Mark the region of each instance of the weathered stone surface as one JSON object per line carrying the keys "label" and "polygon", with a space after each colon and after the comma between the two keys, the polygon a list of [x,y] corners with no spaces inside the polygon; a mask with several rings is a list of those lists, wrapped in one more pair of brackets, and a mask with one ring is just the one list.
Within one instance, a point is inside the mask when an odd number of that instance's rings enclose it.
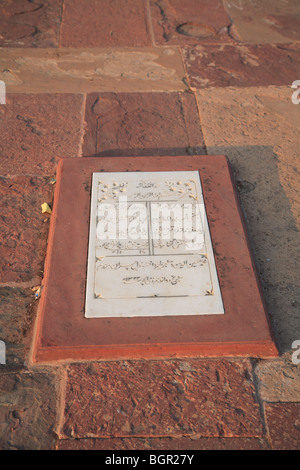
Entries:
{"label": "weathered stone surface", "polygon": [[194,361],[163,361],[114,362],[73,365],[69,367],[67,383],[65,414],[61,437],[68,438],[101,437],[129,437],[178,436],[197,435],[197,437],[262,437],[262,430],[259,409],[254,396],[254,388],[251,373],[251,367],[249,361]]}
{"label": "weathered stone surface", "polygon": [[104,91],[130,92],[145,91],[175,91],[188,89],[183,80],[185,73],[180,51],[175,48],[148,48],[126,48],[74,49],[62,48],[58,50],[50,49],[26,49],[21,58],[18,49],[2,49],[0,60],[0,79],[6,83],[8,93],[72,93],[76,94],[95,91],[99,92]]}
{"label": "weathered stone surface", "polygon": [[298,299],[300,290],[298,273],[300,206],[298,201],[299,185],[299,144],[300,134],[298,106],[291,103],[291,90],[285,87],[237,89],[232,88],[203,90],[197,94],[202,126],[208,154],[227,154],[232,164],[248,224],[248,228],[269,313],[280,352],[289,351],[293,341],[300,338],[299,305]]}
{"label": "weathered stone surface", "polygon": [[6,105],[0,106],[0,131],[1,135],[0,148],[0,175],[6,175],[29,174],[54,175],[57,161],[61,157],[68,157],[79,156],[83,129],[82,124],[83,97],[79,95],[60,95],[54,94],[38,95],[14,94],[7,96]]}
{"label": "weathered stone surface", "polygon": [[265,407],[266,420],[269,434],[271,439],[272,448],[275,450],[300,450],[300,403],[273,403],[271,404],[266,404]]}
{"label": "weathered stone surface", "polygon": [[278,45],[200,45],[193,47],[186,47],[182,50],[191,87],[196,89],[214,87],[218,87],[241,86],[241,87],[291,85],[297,78],[300,74],[300,57],[299,52],[300,46],[296,44]]}
{"label": "weathered stone surface", "polygon": [[[135,438],[79,439],[70,440],[66,439],[57,441],[57,450],[149,450],[175,451],[194,450],[265,450],[269,449],[268,443],[264,438],[204,438],[193,436],[192,437],[166,438]],[[192,463],[196,460],[194,456]],[[184,462],[187,463],[188,459]]]}
{"label": "weathered stone surface", "polygon": [[186,0],[183,2],[180,0],[151,0],[150,4],[155,40],[156,44],[174,44],[179,45],[192,44],[196,44],[200,42],[215,42],[222,41],[231,42],[230,29],[230,20],[221,0]]}
{"label": "weathered stone surface", "polygon": [[13,374],[8,374],[4,373],[0,374],[0,448],[5,449],[36,450],[49,450],[54,447],[54,429],[56,425],[56,392],[57,388],[56,383],[56,378],[54,374],[38,373],[26,373]]}
{"label": "weathered stone surface", "polygon": [[28,349],[28,339],[27,337],[30,330],[32,321],[34,297],[33,292],[29,289],[25,289],[14,287],[0,287],[0,340],[4,341],[6,346],[6,363],[3,369],[9,366],[19,366],[24,364],[25,354]]}
{"label": "weathered stone surface", "polygon": [[300,5],[298,0],[266,0],[258,2],[253,2],[253,0],[225,0],[225,5],[229,15],[241,39],[246,42],[259,44],[266,43],[286,43],[300,40],[300,32],[299,28],[300,14]]}
{"label": "weathered stone surface", "polygon": [[49,223],[49,214],[42,214],[41,204],[45,202],[51,205],[52,197],[53,187],[50,183],[49,179],[40,177],[24,177],[20,176],[12,178],[0,178],[1,223],[0,228],[2,259],[0,271],[0,282],[4,283],[15,282],[26,282],[31,281],[37,285],[42,277]]}
{"label": "weathered stone surface", "polygon": [[148,31],[145,2],[138,0],[119,0],[117,3],[110,0],[103,0],[100,2],[97,0],[65,0],[61,30],[61,34],[60,45],[64,47],[95,47],[136,46],[144,46],[151,45],[150,35]]}
{"label": "weathered stone surface", "polygon": [[86,106],[86,119],[87,123],[82,155],[87,156],[96,154],[117,156],[126,155],[177,155],[199,153],[205,153],[203,138],[195,99],[193,95],[186,93],[133,93],[129,94],[117,93],[88,94]]}
{"label": "weathered stone surface", "polygon": [[31,0],[9,0],[1,2],[0,7],[0,46],[3,47],[57,47],[59,42],[59,33],[61,18],[61,12],[63,0],[39,0],[38,3]]}
{"label": "weathered stone surface", "polygon": [[262,400],[269,402],[295,402],[299,401],[300,393],[300,370],[298,366],[292,362],[292,352],[280,360],[268,361],[260,361],[255,368],[255,372],[257,379],[258,392]]}

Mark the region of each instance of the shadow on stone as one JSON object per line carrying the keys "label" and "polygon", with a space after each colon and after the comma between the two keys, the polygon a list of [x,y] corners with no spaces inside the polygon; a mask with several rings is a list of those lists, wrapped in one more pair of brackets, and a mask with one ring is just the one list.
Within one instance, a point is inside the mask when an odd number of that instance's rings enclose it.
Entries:
{"label": "shadow on stone", "polygon": [[240,197],[260,281],[278,349],[281,354],[291,350],[292,341],[300,338],[299,297],[300,292],[299,279],[299,271],[297,260],[299,256],[299,231],[292,212],[290,201],[280,181],[278,166],[278,157],[271,146],[240,146],[236,147],[209,147],[208,154],[223,154],[227,155],[231,163],[236,184]]}
{"label": "shadow on stone", "polygon": [[199,146],[192,147],[182,147],[154,148],[147,148],[115,149],[104,150],[104,151],[91,155],[84,155],[84,157],[102,157],[139,156],[151,157],[152,156],[171,156],[194,155],[206,155],[207,153],[205,147]]}

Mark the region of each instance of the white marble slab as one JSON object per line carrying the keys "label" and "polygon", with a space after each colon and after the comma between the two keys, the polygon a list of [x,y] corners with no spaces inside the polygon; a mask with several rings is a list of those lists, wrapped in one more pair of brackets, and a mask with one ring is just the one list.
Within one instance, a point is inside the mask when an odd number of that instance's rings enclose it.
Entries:
{"label": "white marble slab", "polygon": [[198,171],[177,172],[146,172],[94,173],[92,187],[85,316],[89,318],[181,315],[194,315],[223,314],[224,312],[202,192]]}

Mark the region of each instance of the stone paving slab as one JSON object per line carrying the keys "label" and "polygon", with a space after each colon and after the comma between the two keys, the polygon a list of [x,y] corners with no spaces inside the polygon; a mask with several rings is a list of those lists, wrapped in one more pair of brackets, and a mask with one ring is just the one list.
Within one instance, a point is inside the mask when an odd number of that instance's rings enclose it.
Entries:
{"label": "stone paving slab", "polygon": [[31,332],[31,326],[34,314],[34,308],[35,300],[33,291],[27,288],[0,286],[0,316],[1,320],[0,329],[0,340],[4,341],[6,346],[6,364],[0,367],[0,373],[5,371],[7,367],[15,368],[24,366],[27,353],[31,342],[29,336]]}
{"label": "stone paving slab", "polygon": [[270,449],[267,439],[261,438],[204,438],[193,436],[193,438],[188,437],[170,438],[141,438],[89,439],[60,440],[57,444],[57,450],[117,450],[115,451],[123,450],[127,451],[132,450],[143,450],[147,451],[151,450],[172,451],[197,450],[266,450]]}
{"label": "stone paving slab", "polygon": [[40,0],[37,2],[30,0],[11,0],[7,1],[2,1],[0,5],[0,47],[57,47],[59,43],[59,35],[63,0]]}
{"label": "stone paving slab", "polygon": [[54,442],[56,421],[57,377],[51,372],[42,372],[36,373],[30,372],[18,373],[4,373],[0,374],[0,449],[5,450],[47,450],[53,448]]}
{"label": "stone paving slab", "polygon": [[282,85],[289,86],[300,76],[300,46],[297,44],[275,45],[249,45],[239,44],[237,45],[200,45],[183,48],[183,55],[190,85],[194,89],[198,89],[214,87],[237,87],[278,86]]}
{"label": "stone paving slab", "polygon": [[266,420],[273,450],[300,450],[300,403],[269,403],[265,405]]}
{"label": "stone paving slab", "polygon": [[33,286],[40,283],[43,275],[43,270],[49,226],[49,214],[42,214],[41,204],[45,202],[51,205],[53,194],[53,187],[48,178],[38,177],[17,176],[12,178],[0,178],[0,191],[1,211],[2,219],[0,227],[0,236],[2,240],[2,261],[0,271],[0,282],[3,283],[31,282]]}
{"label": "stone paving slab", "polygon": [[86,130],[84,138],[83,151],[83,156],[102,155],[108,156],[157,155],[206,154],[195,97],[188,93],[103,93],[101,94],[89,94],[86,103]]}
{"label": "stone paving slab", "polygon": [[300,5],[298,0],[266,0],[262,1],[244,0],[224,0],[227,11],[237,31],[239,36],[244,42],[260,44],[265,43],[288,43],[300,40],[300,31],[299,27],[300,17]]}
{"label": "stone paving slab", "polygon": [[254,370],[257,382],[257,386],[261,400],[265,402],[298,402],[300,395],[300,370],[298,365],[292,363],[292,353],[288,353],[278,360],[264,361],[259,361]]}
{"label": "stone paving slab", "polygon": [[2,48],[0,56],[0,79],[5,82],[8,93],[80,93],[108,91],[122,92],[153,91],[182,91],[188,89],[185,79],[185,71],[180,51],[176,48],[155,48],[151,47],[137,48],[107,48],[83,49],[66,48],[54,49],[25,49],[20,56],[20,50],[15,48]]}
{"label": "stone paving slab", "polygon": [[146,13],[146,2],[143,0],[120,0],[116,1],[106,0],[70,0],[64,0],[63,16],[61,29],[60,46],[65,47],[106,47],[129,46],[138,47],[151,45],[151,38],[148,25]]}
{"label": "stone paving slab", "polygon": [[183,2],[180,0],[150,0],[150,9],[154,35],[155,43],[159,45],[171,44],[176,45],[180,45],[195,44],[203,42],[232,42],[232,38],[230,34],[230,27],[231,21],[224,7],[222,0],[186,0]]}
{"label": "stone paving slab", "polygon": [[65,412],[62,429],[60,433],[60,438],[107,437],[163,437],[193,435],[208,437],[262,437],[263,432],[258,403],[256,401],[250,361],[192,361],[130,361],[69,365],[65,398]]}
{"label": "stone paving slab", "polygon": [[299,216],[300,208],[298,199],[300,170],[298,152],[300,137],[299,107],[291,102],[291,90],[287,87],[256,87],[254,88],[225,88],[202,90],[197,93],[199,109],[204,137],[209,154],[226,154],[231,162],[248,224],[249,233],[270,317],[273,325],[275,337],[281,353],[290,350],[293,341],[300,338],[299,306],[297,296],[300,291],[298,270],[299,252]]}
{"label": "stone paving slab", "polygon": [[1,135],[0,148],[0,175],[9,176],[22,174],[39,175],[49,175],[54,176],[57,162],[59,158],[64,157],[80,156],[83,128],[82,117],[84,102],[83,96],[68,94],[40,94],[36,95],[24,94],[7,94],[6,105],[0,106],[0,131]]}

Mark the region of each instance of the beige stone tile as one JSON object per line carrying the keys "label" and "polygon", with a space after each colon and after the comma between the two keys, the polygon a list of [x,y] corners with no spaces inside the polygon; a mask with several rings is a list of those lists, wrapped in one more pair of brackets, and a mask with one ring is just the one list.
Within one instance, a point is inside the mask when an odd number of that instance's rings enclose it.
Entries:
{"label": "beige stone tile", "polygon": [[265,0],[261,1],[253,0],[224,0],[224,4],[238,34],[242,39],[248,43],[287,43],[300,40],[299,19],[300,21],[300,4],[298,0]]}
{"label": "beige stone tile", "polygon": [[43,93],[66,92],[73,93],[113,91],[119,92],[152,91],[181,91],[186,89],[183,79],[185,74],[180,52],[174,48],[144,48],[102,49],[62,49],[50,49],[2,49],[0,55],[0,79],[6,83],[8,93]]}
{"label": "beige stone tile", "polygon": [[298,366],[292,362],[292,356],[290,352],[278,360],[272,360],[260,361],[255,368],[255,373],[257,381],[258,392],[262,400],[269,402],[298,402],[300,394],[300,371]]}

